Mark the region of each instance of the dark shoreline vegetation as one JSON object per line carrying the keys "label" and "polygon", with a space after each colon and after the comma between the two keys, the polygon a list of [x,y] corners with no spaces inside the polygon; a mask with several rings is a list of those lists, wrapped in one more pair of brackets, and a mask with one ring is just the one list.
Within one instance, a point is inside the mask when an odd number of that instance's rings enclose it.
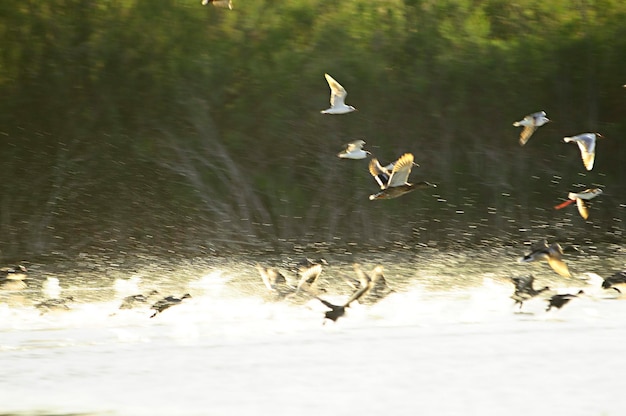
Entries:
{"label": "dark shoreline vegetation", "polygon": [[[141,251],[186,256],[255,253],[358,251],[498,245],[515,247],[544,238],[566,244],[622,243],[625,229],[626,138],[626,3],[618,1],[571,1],[433,0],[343,1],[296,0],[287,2],[248,0],[230,10],[201,6],[199,1],[181,1],[5,0],[0,6],[0,152],[3,161],[0,176],[0,258],[4,263],[39,258],[72,258],[80,253],[116,255]],[[335,156],[344,144],[359,137],[367,142],[366,148],[386,163],[409,151],[421,167],[413,169],[410,180],[434,182],[438,187],[387,201],[368,201],[368,195],[377,190],[364,160],[341,160]],[[607,138],[598,142],[595,169],[584,171],[577,146],[563,143],[562,137],[597,130]],[[336,117],[318,113],[328,106],[329,91],[323,73],[331,73],[348,91],[348,101],[360,111]],[[582,220],[573,206],[557,212],[553,209],[569,192],[600,186],[605,193],[592,201],[590,220]],[[523,148],[518,145],[519,129],[511,125],[529,112],[545,110],[552,122],[540,128]]]}

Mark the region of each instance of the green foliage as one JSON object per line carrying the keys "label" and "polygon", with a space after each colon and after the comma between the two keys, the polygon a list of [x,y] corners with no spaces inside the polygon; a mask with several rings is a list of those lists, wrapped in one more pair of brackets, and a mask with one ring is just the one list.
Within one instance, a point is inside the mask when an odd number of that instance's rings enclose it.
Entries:
{"label": "green foliage", "polygon": [[[2,256],[82,249],[83,245],[144,244],[179,247],[223,245],[232,241],[274,245],[278,241],[374,242],[399,240],[472,242],[493,234],[511,240],[555,236],[573,239],[583,235],[607,239],[620,237],[624,219],[623,172],[626,101],[623,72],[626,61],[626,3],[617,0],[547,1],[462,0],[236,1],[232,11],[183,1],[5,0],[0,6],[0,116],[2,156],[0,230],[6,238],[0,246]],[[363,137],[373,153],[387,163],[408,150],[416,155],[415,181],[425,179],[439,184],[434,192],[418,191],[395,201],[369,202],[366,197],[377,189],[362,161],[340,161],[335,155],[343,144]],[[606,197],[596,203],[592,222],[584,223],[574,212],[554,212],[550,209],[572,189],[604,185]],[[583,173],[576,147],[563,145],[562,136],[598,130],[608,137],[598,145],[596,169]],[[318,113],[328,105],[329,90],[322,74],[330,73],[349,91],[347,102],[360,110],[345,116],[325,116]],[[541,128],[524,148],[519,148],[514,120],[543,109],[555,121]]]}

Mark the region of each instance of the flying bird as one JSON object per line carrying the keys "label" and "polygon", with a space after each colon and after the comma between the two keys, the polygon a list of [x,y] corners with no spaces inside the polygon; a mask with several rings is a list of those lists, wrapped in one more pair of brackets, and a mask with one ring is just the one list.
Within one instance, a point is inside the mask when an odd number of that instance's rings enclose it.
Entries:
{"label": "flying bird", "polygon": [[321,111],[322,114],[343,114],[352,112],[356,110],[353,106],[347,105],[344,103],[347,93],[343,86],[342,86],[334,79],[330,75],[326,73],[325,77],[329,85],[331,90],[330,103],[331,107],[325,110]]}
{"label": "flying bird", "polygon": [[358,279],[350,279],[344,278],[349,285],[356,290],[360,289],[363,285],[369,285],[369,288],[359,301],[361,304],[373,304],[381,300],[395,291],[391,288],[390,288],[384,275],[383,267],[379,265],[375,267],[364,276],[359,264],[355,264],[354,267]]}
{"label": "flying bird", "polygon": [[153,296],[159,293],[157,290],[151,290],[147,295],[141,294],[131,295],[124,298],[123,299],[119,309],[131,309],[139,304],[144,304]]}
{"label": "flying bird", "polygon": [[363,150],[363,146],[367,143],[362,140],[356,140],[345,145],[345,149],[336,155],[340,158],[355,159],[363,159],[367,157],[370,153],[369,151]]}
{"label": "flying bird", "polygon": [[595,158],[595,154],[596,138],[603,138],[602,134],[596,133],[584,133],[575,136],[569,137],[564,137],[563,141],[567,143],[571,142],[575,142],[578,146],[580,150],[583,163],[585,167],[588,171],[592,170],[594,163]]}
{"label": "flying bird", "polygon": [[523,127],[522,132],[521,130],[519,141],[521,146],[525,145],[534,132],[538,129],[537,128],[545,124],[550,121],[546,116],[545,111],[540,111],[526,116],[521,120],[513,123],[513,126],[519,127]]}
{"label": "flying bird", "polygon": [[323,269],[323,264],[327,264],[325,260],[318,261],[314,261],[308,258],[302,262],[298,266],[298,273],[300,276],[295,293],[299,293],[301,289],[308,290],[313,288],[316,283],[318,278],[321,274]]}
{"label": "flying bird", "polygon": [[171,307],[181,303],[184,299],[191,298],[191,295],[187,293],[180,298],[175,297],[173,296],[169,296],[165,298],[160,300],[153,305],[149,308],[156,311],[149,317],[152,318],[158,314]]}
{"label": "flying bird", "polygon": [[342,305],[336,305],[318,297],[315,297],[331,310],[325,311],[325,318],[334,321],[345,315],[345,309],[350,306],[351,303],[358,300],[368,292],[371,288],[371,279],[369,275],[361,270],[359,266],[355,263],[354,267],[355,271],[359,277],[360,282],[360,286],[346,302]]}
{"label": "flying bird", "polygon": [[580,290],[575,294],[557,294],[548,299],[548,304],[546,312],[550,310],[550,309],[554,307],[559,309],[566,304],[571,300],[579,296],[580,295],[584,294],[584,290]]}
{"label": "flying bird", "polygon": [[232,1],[230,0],[202,0],[202,5],[212,4],[214,6],[225,8],[232,10]]}
{"label": "flying bird", "polygon": [[390,170],[389,166],[383,167],[376,158],[372,159],[368,167],[370,173],[380,186],[381,190],[377,193],[369,196],[369,200],[389,199],[396,198],[417,189],[422,189],[430,187],[436,187],[436,185],[425,182],[419,182],[415,184],[408,183],[408,178],[415,160],[411,153],[404,153],[397,161],[393,163]]}
{"label": "flying bird", "polygon": [[277,269],[273,267],[264,267],[258,264],[257,263],[256,268],[259,273],[264,284],[269,291],[276,294],[278,299],[282,299],[295,290],[288,282],[287,278]]}
{"label": "flying bird", "polygon": [[515,305],[519,305],[519,309],[521,310],[524,301],[526,301],[546,291],[551,289],[547,286],[540,289],[535,289],[533,286],[534,280],[534,276],[528,275],[529,276],[517,277],[510,277],[515,286],[515,290],[511,298],[515,301]]}
{"label": "flying bird", "polygon": [[588,205],[588,201],[603,193],[602,189],[598,188],[590,188],[578,193],[574,193],[572,192],[568,193],[568,200],[562,203],[555,206],[554,209],[561,209],[575,202],[576,202],[579,213],[583,219],[587,220],[589,216]]}
{"label": "flying bird", "polygon": [[559,244],[555,243],[549,246],[544,240],[543,244],[532,249],[531,253],[524,256],[520,261],[524,263],[538,261],[547,261],[550,266],[555,272],[564,277],[572,277],[567,266],[562,259],[563,250]]}
{"label": "flying bird", "polygon": [[626,285],[626,271],[621,271],[615,273],[611,276],[604,279],[602,283],[602,288],[607,289],[612,289],[618,292],[618,293],[622,293],[620,289],[616,286]]}

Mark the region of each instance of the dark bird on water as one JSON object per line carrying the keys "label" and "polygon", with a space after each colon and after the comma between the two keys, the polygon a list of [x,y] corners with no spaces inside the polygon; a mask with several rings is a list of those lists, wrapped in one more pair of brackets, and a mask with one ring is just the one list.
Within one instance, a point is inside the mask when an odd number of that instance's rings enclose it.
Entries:
{"label": "dark bird on water", "polygon": [[535,289],[533,286],[534,280],[534,276],[528,275],[529,276],[517,277],[510,277],[515,286],[515,290],[511,298],[515,301],[515,305],[519,305],[519,309],[521,310],[524,301],[526,301],[536,296],[545,291],[549,290],[551,289],[547,286],[540,289]]}
{"label": "dark bird on water", "polygon": [[187,293],[180,298],[175,297],[173,296],[169,296],[165,298],[160,300],[150,307],[156,311],[149,317],[152,318],[158,314],[171,307],[181,303],[184,299],[191,298],[191,295]]}
{"label": "dark bird on water", "polygon": [[613,274],[612,276],[605,278],[602,284],[602,288],[607,289],[612,289],[618,292],[618,293],[622,293],[620,289],[615,286],[622,285],[626,285],[626,271],[621,271]]}
{"label": "dark bird on water", "polygon": [[345,314],[345,309],[350,306],[351,303],[358,300],[371,289],[372,285],[371,279],[367,273],[363,272],[356,263],[354,266],[355,271],[359,277],[360,283],[360,288],[342,305],[336,305],[318,297],[315,297],[331,310],[325,311],[325,318],[330,320],[335,321]]}
{"label": "dark bird on water", "polygon": [[66,310],[70,310],[68,303],[74,302],[74,298],[71,296],[67,296],[69,297],[48,299],[39,303],[35,304],[35,307],[41,310],[42,315],[47,312],[54,311]]}
{"label": "dark bird on water", "polygon": [[569,302],[571,300],[579,296],[580,295],[584,294],[584,290],[580,290],[575,294],[559,294],[555,295],[548,299],[548,306],[546,311],[549,311],[552,307],[559,308],[559,309]]}
{"label": "dark bird on water", "polygon": [[151,297],[160,293],[156,290],[153,290],[146,295],[140,294],[128,296],[123,299],[119,309],[131,309],[139,304],[145,304],[149,299]]}

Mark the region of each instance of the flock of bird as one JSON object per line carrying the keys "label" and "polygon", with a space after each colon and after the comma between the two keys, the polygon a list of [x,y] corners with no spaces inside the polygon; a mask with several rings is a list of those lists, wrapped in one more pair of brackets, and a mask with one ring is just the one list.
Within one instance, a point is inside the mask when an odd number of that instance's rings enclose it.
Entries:
{"label": "flock of bird", "polygon": [[[48,312],[55,311],[66,311],[71,309],[70,305],[76,300],[73,296],[59,297],[60,290],[59,283],[57,278],[48,278],[45,283],[50,284],[51,288],[44,288],[46,292],[53,293],[53,297],[44,300],[33,305],[41,311],[42,315]],[[0,290],[13,292],[27,289],[28,271],[25,266],[20,264],[13,267],[6,267],[0,268]],[[119,307],[120,310],[131,309],[146,304],[159,294],[158,290],[153,290],[146,294],[136,294],[124,297]],[[181,303],[183,300],[192,297],[187,293],[179,298],[174,296],[169,296],[162,298],[151,305],[150,309],[154,311],[150,316],[151,318],[171,307]]]}
{"label": "flock of bird", "polygon": [[[572,277],[570,272],[562,257],[564,250],[557,242],[550,245],[545,241],[541,244],[533,248],[531,252],[522,258],[520,262],[547,261],[551,268],[562,277]],[[596,139],[603,138],[602,134],[597,133],[584,133],[562,139],[566,143],[576,143],[579,148],[583,164],[586,170],[591,171],[594,165],[596,149]],[[515,288],[512,298],[521,310],[524,301],[532,298],[550,289],[548,286],[538,289],[533,288],[534,276],[530,275],[522,277],[512,277]],[[568,200],[555,206],[554,209],[561,209],[575,202],[582,218],[587,220],[589,216],[589,201],[603,193],[601,188],[590,188],[580,192],[568,192]],[[516,127],[523,127],[519,139],[520,146],[524,146],[537,129],[550,121],[544,110],[527,115],[522,120],[512,123]],[[571,300],[583,294],[584,290],[580,290],[576,293],[556,294],[549,298],[548,311],[553,307],[560,308]],[[604,279],[602,285],[604,289],[612,288],[621,293],[615,286],[626,282],[626,272],[618,272],[608,278]]]}
{"label": "flock of bird", "polygon": [[[345,314],[346,309],[354,302],[364,303],[378,301],[394,291],[388,287],[381,265],[368,272],[362,270],[357,263],[352,266],[358,278],[354,281],[346,280],[355,291],[344,304],[336,305],[320,297],[322,291],[317,286],[318,279],[326,262],[322,260],[315,261],[307,259],[296,267],[297,279],[289,279],[276,268],[255,265],[265,286],[277,299],[296,299],[300,297],[314,297],[329,309],[325,313],[325,318],[335,321]],[[370,200],[390,199],[399,197],[416,189],[422,189],[437,186],[424,181],[413,184],[408,182],[412,167],[417,165],[411,153],[404,153],[396,161],[384,166],[374,156],[369,160],[368,170],[381,190],[369,196]],[[520,262],[546,261],[555,272],[564,277],[572,277],[562,257],[564,250],[559,244],[543,242],[522,258]],[[345,103],[347,95],[345,88],[329,75],[324,74],[331,91],[329,108],[320,112],[324,114],[340,115],[357,111],[354,107]],[[584,133],[575,136],[563,138],[564,142],[575,142],[579,147],[584,166],[588,171],[594,168],[596,139],[603,137],[598,133]],[[534,289],[534,276],[511,277],[515,289],[512,298],[521,310],[524,302],[546,291],[550,288]],[[22,290],[26,288],[26,268],[22,265],[0,270],[0,290]],[[538,128],[550,121],[543,110],[529,115],[512,124],[517,127],[523,127],[519,139],[520,145],[525,145]],[[554,208],[561,209],[576,201],[580,215],[586,220],[589,216],[588,201],[603,193],[598,187],[578,192],[570,192],[567,200]],[[337,156],[343,159],[365,159],[372,153],[363,149],[366,141],[356,140],[347,145]],[[168,296],[157,301],[151,307],[152,312],[151,318],[190,297],[190,293],[180,297]],[[55,309],[69,309],[68,304],[73,301],[73,297],[57,298],[46,300],[36,305],[43,312]],[[136,294],[123,299],[119,309],[128,309],[140,304],[144,304],[158,294],[156,290],[146,295]],[[549,298],[547,311],[554,307],[559,308],[585,292],[581,290],[576,293],[557,294]],[[621,293],[615,285],[626,284],[626,272],[621,271],[603,280],[602,288],[612,288]],[[215,6],[233,8],[230,1],[212,1],[204,0],[202,4],[211,3]]]}
{"label": "flock of bird", "polygon": [[[381,266],[377,266],[370,271],[365,271],[357,264],[352,264],[357,280],[344,279],[355,291],[343,304],[336,305],[320,297],[324,290],[318,287],[318,280],[326,260],[312,260],[307,258],[293,270],[299,278],[289,279],[275,267],[264,267],[257,263],[256,268],[266,288],[278,300],[314,297],[327,307],[324,318],[334,321],[345,315],[346,310],[353,302],[374,303],[394,292],[387,283]],[[413,166],[417,166],[412,153],[404,153],[396,161],[384,166],[373,156],[367,168],[381,190],[369,196],[369,200],[392,199],[417,189],[425,189],[436,185],[423,181],[414,184],[407,182]],[[544,242],[519,260],[523,262],[546,261],[555,272],[564,277],[572,277],[562,258],[564,251],[558,243],[549,245]],[[326,72],[325,77],[331,91],[329,108],[321,111],[322,114],[340,115],[357,111],[355,107],[345,104],[347,90]],[[604,137],[598,133],[585,133],[562,139],[567,143],[576,143],[579,147],[584,167],[589,171],[593,169],[595,157],[596,139]],[[511,297],[521,310],[524,302],[550,290],[548,286],[538,289],[534,289],[534,276],[510,277],[514,285],[514,292]],[[20,291],[26,289],[27,269],[22,265],[0,269],[0,290]],[[524,146],[537,129],[550,121],[544,110],[525,116],[522,120],[514,122],[513,126],[522,128],[519,139],[520,145]],[[601,188],[591,188],[580,192],[570,192],[566,201],[555,206],[554,209],[561,209],[575,202],[581,217],[586,220],[589,216],[588,201],[603,193]],[[365,140],[356,140],[347,144],[337,156],[343,159],[366,159],[372,153],[364,149]],[[151,305],[151,318],[190,297],[188,293],[180,297],[170,296],[162,298]],[[35,305],[43,312],[58,309],[67,310],[74,298],[70,296],[63,298],[58,297],[45,300]],[[118,309],[128,309],[145,304],[160,292],[154,290],[146,294],[135,294],[124,298]],[[547,310],[561,307],[585,292],[581,289],[576,293],[555,294],[548,299]],[[622,271],[602,280],[602,289],[613,289],[620,293],[619,285],[626,285],[626,271]],[[202,0],[202,5],[211,5],[232,10],[232,0]]]}

